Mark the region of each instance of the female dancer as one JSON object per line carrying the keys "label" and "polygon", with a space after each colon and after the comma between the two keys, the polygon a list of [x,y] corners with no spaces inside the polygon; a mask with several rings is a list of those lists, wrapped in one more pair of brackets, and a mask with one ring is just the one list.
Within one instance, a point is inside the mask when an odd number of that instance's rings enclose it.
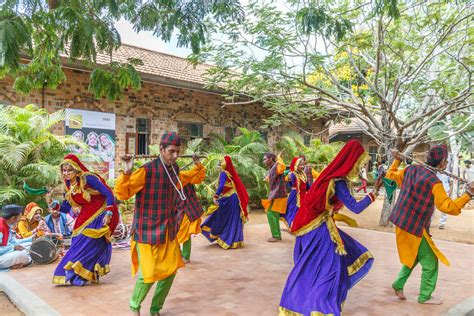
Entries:
{"label": "female dancer", "polygon": [[292,225],[292,232],[297,235],[294,250],[294,267],[288,277],[282,296],[280,304],[280,315],[340,315],[348,290],[352,287],[367,274],[373,263],[373,257],[367,249],[337,227],[334,222],[333,215],[344,205],[355,213],[360,213],[375,200],[380,183],[376,183],[376,190],[357,203],[349,191],[347,181],[353,182],[357,180],[359,170],[370,158],[358,141],[352,139],[341,150],[332,162],[324,169],[307,194],[304,202],[296,215]]}
{"label": "female dancer", "polygon": [[202,234],[211,242],[216,241],[223,249],[236,248],[244,247],[243,236],[243,224],[248,218],[247,207],[249,199],[248,194],[243,184],[234,168],[231,158],[226,155],[221,166],[222,170],[220,174],[218,187],[214,197],[214,201],[218,206],[214,212],[209,216],[201,226]]}
{"label": "female dancer", "polygon": [[299,209],[305,197],[306,193],[309,188],[307,177],[304,170],[304,160],[301,158],[294,157],[290,165],[290,172],[288,175],[290,182],[291,186],[291,190],[288,197],[287,208],[287,212],[280,218],[284,221],[288,228],[290,228],[295,216]]}
{"label": "female dancer", "polygon": [[65,198],[59,210],[63,213],[68,213],[71,209],[77,216],[72,235],[71,247],[54,271],[53,284],[63,284],[70,283],[77,286],[82,286],[89,282],[98,282],[100,276],[107,274],[110,270],[109,266],[112,251],[110,240],[110,235],[116,228],[119,218],[112,191],[101,177],[94,173],[91,173],[75,155],[69,153],[64,159],[60,166],[65,188]]}

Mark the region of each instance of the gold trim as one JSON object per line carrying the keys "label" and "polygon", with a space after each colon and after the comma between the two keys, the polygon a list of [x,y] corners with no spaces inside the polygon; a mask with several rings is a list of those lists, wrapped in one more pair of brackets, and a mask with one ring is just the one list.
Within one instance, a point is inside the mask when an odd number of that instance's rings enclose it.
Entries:
{"label": "gold trim", "polygon": [[[279,306],[279,316],[304,316],[304,314],[302,313],[295,312],[287,309],[283,307]],[[316,311],[312,311],[310,315],[311,316],[334,316],[334,314],[326,314]]]}
{"label": "gold trim", "polygon": [[72,237],[74,237],[82,233],[86,226],[88,225],[94,220],[105,210],[106,206],[106,201],[104,201],[102,206],[88,219],[79,227],[73,230]]}
{"label": "gold trim", "polygon": [[345,249],[344,244],[340,236],[339,232],[332,216],[327,216],[325,219],[326,225],[329,231],[331,240],[336,244],[336,253],[339,255],[347,255],[347,253]]}
{"label": "gold trim", "polygon": [[360,256],[359,257],[354,263],[349,266],[348,267],[348,275],[350,276],[356,273],[366,264],[369,259],[373,258],[372,254],[368,251],[366,251]]}
{"label": "gold trim", "polygon": [[108,225],[106,225],[98,229],[95,229],[87,228],[83,230],[82,234],[85,236],[96,239],[100,238],[104,236],[109,242],[110,240],[111,234],[110,229]]}
{"label": "gold trim", "polygon": [[297,236],[301,236],[317,228],[323,223],[324,219],[324,217],[329,215],[329,211],[325,211],[306,225],[294,232],[292,233]]}
{"label": "gold trim", "polygon": [[371,159],[367,152],[364,151],[358,159],[351,170],[347,175],[346,177],[349,181],[354,182],[356,182],[359,178],[359,173],[361,166],[363,166]]}
{"label": "gold trim", "polygon": [[230,245],[229,245],[222,240],[223,239],[217,238],[217,242],[222,248],[227,250],[228,249],[233,249],[242,248],[244,247],[244,243],[243,241],[237,242],[235,242]]}
{"label": "gold trim", "polygon": [[291,228],[288,223],[286,219],[280,216],[280,221],[282,221],[285,225],[287,227],[288,233],[289,231],[292,235],[293,233],[291,232]]}
{"label": "gold trim", "polygon": [[108,264],[103,267],[98,264],[99,263],[95,264],[93,272],[86,269],[85,269],[80,261],[73,262],[69,261],[64,267],[64,270],[73,270],[76,274],[85,279],[92,282],[97,281],[97,276],[102,276],[110,272],[110,268]]}
{"label": "gold trim", "polygon": [[52,283],[55,284],[62,285],[66,284],[66,280],[65,276],[53,276],[53,278]]}

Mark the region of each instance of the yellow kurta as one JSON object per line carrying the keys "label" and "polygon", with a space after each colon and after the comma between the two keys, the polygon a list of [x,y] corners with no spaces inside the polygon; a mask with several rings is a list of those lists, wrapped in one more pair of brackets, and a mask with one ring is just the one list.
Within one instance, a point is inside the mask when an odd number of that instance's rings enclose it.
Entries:
{"label": "yellow kurta", "polygon": [[[38,227],[39,223],[40,222],[36,221],[30,225],[29,226],[28,220],[24,216],[18,223],[17,229],[17,233],[22,237],[20,238],[27,238],[32,236],[33,235],[32,231]],[[37,236],[43,236],[44,232],[40,230],[37,232]]]}
{"label": "yellow kurta", "polygon": [[[261,203],[265,211],[271,210],[277,212],[281,214],[285,214],[286,213],[287,205],[287,197],[283,198],[271,199],[263,199],[262,198]],[[286,166],[283,162],[281,158],[279,157],[276,162],[277,166],[276,169],[276,173],[279,175],[283,174],[286,168]],[[269,181],[268,177],[266,180]]]}
{"label": "yellow kurta", "polygon": [[[396,239],[400,262],[410,268],[412,268],[418,254],[418,249],[420,245],[422,238],[407,232],[400,228],[396,227]],[[436,208],[444,213],[455,216],[460,214],[463,206],[468,203],[471,198],[466,193],[454,200],[451,200],[444,189],[442,183],[439,183],[433,186],[432,191]],[[397,170],[400,164],[400,160],[395,160],[387,172],[386,178],[393,180],[401,187],[405,173],[405,169]],[[428,233],[423,229],[423,235],[434,253],[441,262],[448,266],[451,265],[447,259],[436,246]]]}
{"label": "yellow kurta", "polygon": [[[169,234],[166,232],[166,239],[164,244],[146,244],[137,242],[132,239],[131,244],[132,270],[132,275],[136,274],[140,268],[145,283],[150,283],[164,279],[171,275],[175,274],[179,268],[184,267],[184,263],[181,256],[181,253],[177,239],[169,240]],[[121,174],[117,179],[115,186],[115,193],[117,198],[121,200],[127,200],[143,189],[145,184],[146,172],[144,168],[139,168],[130,175]],[[185,171],[180,171],[179,176],[183,186],[190,184],[194,184],[202,178],[199,175],[205,167],[201,164],[196,164],[193,169]],[[140,254],[138,258],[138,250]]]}
{"label": "yellow kurta", "polygon": [[[201,218],[196,219],[195,221],[191,222],[185,212],[182,220],[180,224],[179,230],[177,234],[178,243],[181,244],[185,243],[192,235],[196,235],[201,233]],[[199,169],[196,174],[192,177],[193,184],[198,184],[203,182],[205,178],[206,170],[204,166],[203,168]],[[191,183],[187,185],[192,185]]]}

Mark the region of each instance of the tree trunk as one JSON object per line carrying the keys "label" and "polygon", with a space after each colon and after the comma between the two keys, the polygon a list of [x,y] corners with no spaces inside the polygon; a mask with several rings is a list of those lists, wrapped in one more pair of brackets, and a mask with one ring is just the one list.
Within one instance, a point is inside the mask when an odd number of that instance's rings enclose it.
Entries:
{"label": "tree trunk", "polygon": [[[447,115],[447,119],[449,131],[449,140],[451,152],[451,156],[452,158],[448,167],[449,171],[454,174],[459,176],[459,154],[461,145],[456,139],[451,127],[452,125],[451,115]],[[458,196],[459,188],[459,181],[455,179],[452,179],[451,190],[451,198],[455,198]]]}

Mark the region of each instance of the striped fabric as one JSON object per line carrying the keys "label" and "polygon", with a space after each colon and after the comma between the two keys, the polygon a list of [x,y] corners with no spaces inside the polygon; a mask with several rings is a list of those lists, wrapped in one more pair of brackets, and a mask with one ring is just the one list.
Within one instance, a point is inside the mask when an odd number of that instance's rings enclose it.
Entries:
{"label": "striped fabric", "polygon": [[284,179],[284,174],[277,174],[277,163],[275,163],[270,169],[268,174],[270,186],[270,191],[268,197],[269,200],[273,199],[282,198],[286,198],[287,196],[287,192],[286,185]]}
{"label": "striped fabric", "polygon": [[425,228],[428,232],[431,223],[431,219],[434,209],[434,198],[432,192],[433,186],[441,182],[434,173],[422,166],[418,165],[414,165],[406,168],[404,178],[402,183],[400,195],[390,216],[389,220],[398,227],[416,236],[421,237]]}
{"label": "striped fabric", "polygon": [[306,165],[304,169],[305,175],[306,173],[307,181],[308,185],[310,186],[312,185],[314,181],[312,173],[312,167],[308,165]]}
{"label": "striped fabric", "polygon": [[202,207],[196,194],[195,188],[193,184],[189,184],[184,187],[184,193],[187,199],[183,202],[178,196],[177,205],[177,209],[179,215],[178,222],[180,224],[184,214],[186,214],[190,222],[192,222],[200,218],[204,211]]}

